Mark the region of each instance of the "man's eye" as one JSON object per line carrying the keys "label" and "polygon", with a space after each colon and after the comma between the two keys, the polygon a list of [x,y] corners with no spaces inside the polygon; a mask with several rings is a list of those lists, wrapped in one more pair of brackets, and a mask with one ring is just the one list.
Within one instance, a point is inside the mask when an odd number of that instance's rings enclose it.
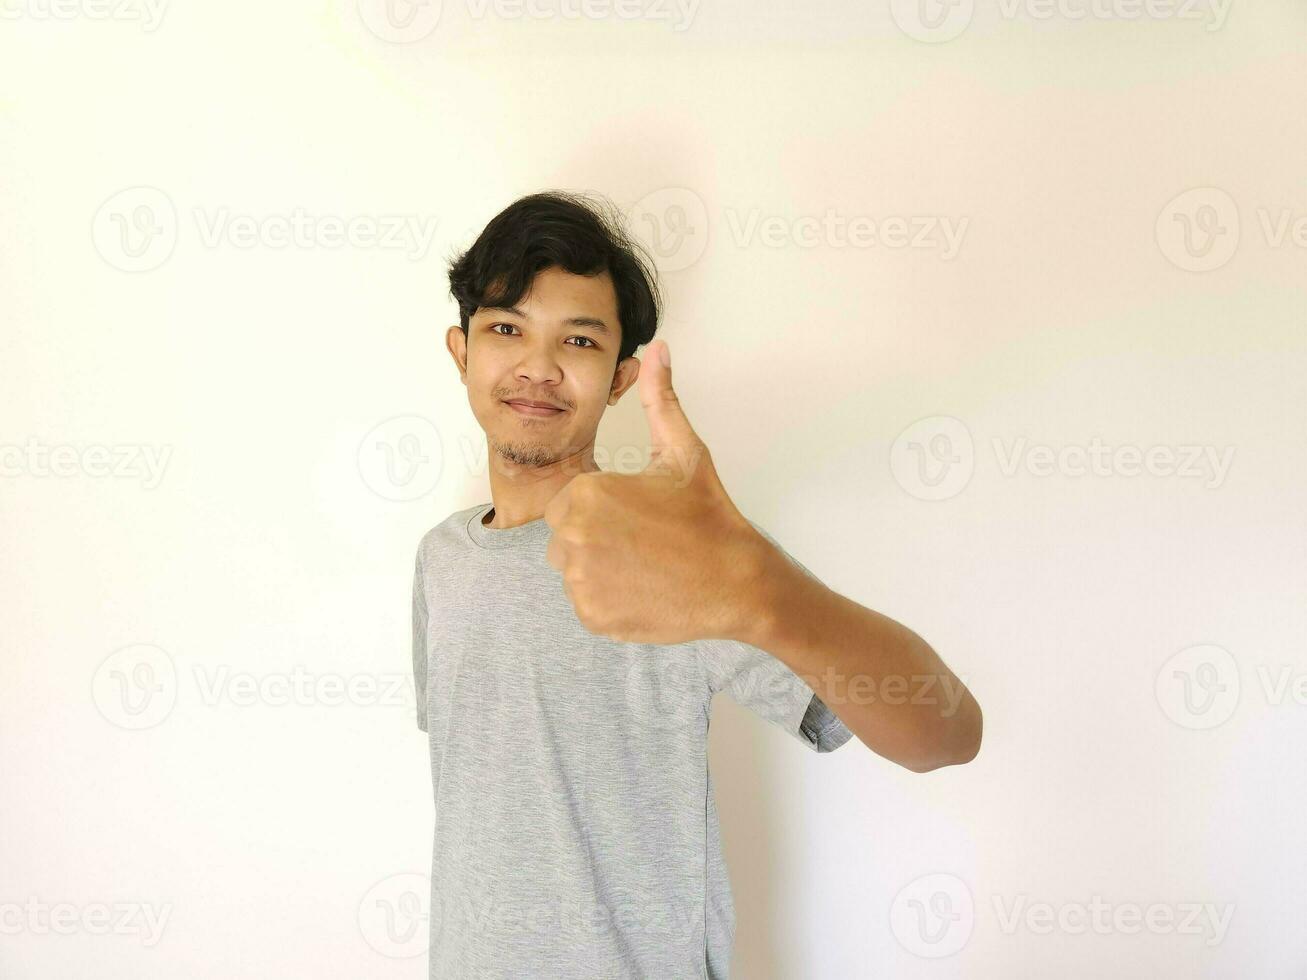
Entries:
{"label": "man's eye", "polygon": [[[516,330],[515,324],[501,323],[492,324],[489,329],[501,336],[508,336],[512,335],[499,332],[498,327],[507,327],[511,330]],[[583,336],[578,336],[570,339],[585,341],[585,349],[598,346],[591,338]]]}

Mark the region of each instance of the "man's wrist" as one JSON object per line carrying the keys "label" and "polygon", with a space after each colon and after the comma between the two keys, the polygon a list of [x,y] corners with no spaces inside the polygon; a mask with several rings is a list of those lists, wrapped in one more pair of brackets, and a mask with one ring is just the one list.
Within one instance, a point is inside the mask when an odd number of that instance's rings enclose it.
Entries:
{"label": "man's wrist", "polygon": [[737,585],[732,591],[736,601],[728,631],[729,638],[763,649],[774,634],[783,611],[783,599],[795,568],[773,544],[751,527],[733,562],[738,572]]}

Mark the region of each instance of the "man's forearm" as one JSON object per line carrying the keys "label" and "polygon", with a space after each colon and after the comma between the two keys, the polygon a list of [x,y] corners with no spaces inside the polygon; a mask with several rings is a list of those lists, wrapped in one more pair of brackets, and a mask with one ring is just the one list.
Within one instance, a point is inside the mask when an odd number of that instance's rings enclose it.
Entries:
{"label": "man's forearm", "polygon": [[801,677],[864,744],[883,757],[919,772],[970,761],[978,753],[982,731],[982,715],[976,699],[920,636],[892,619],[842,596],[807,574],[764,539],[750,566],[752,587],[745,589],[735,638],[769,652]]}

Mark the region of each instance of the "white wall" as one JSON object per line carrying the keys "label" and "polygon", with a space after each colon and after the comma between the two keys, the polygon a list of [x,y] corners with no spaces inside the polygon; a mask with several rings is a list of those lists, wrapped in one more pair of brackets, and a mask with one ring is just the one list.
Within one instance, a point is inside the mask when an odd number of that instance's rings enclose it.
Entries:
{"label": "white wall", "polygon": [[[1161,17],[1170,4],[1062,2],[956,4],[933,32],[909,3],[700,3],[664,21],[653,3],[553,20],[447,0],[388,42],[380,5],[348,3],[177,3],[154,20],[97,19],[92,1],[11,0],[0,23],[0,410],[3,607],[0,664],[0,974],[7,978],[423,977],[423,958],[359,910],[396,898],[427,865],[431,814],[425,743],[411,716],[408,604],[413,549],[423,530],[487,496],[484,445],[442,341],[454,315],[443,260],[515,196],[551,186],[600,191],[622,205],[661,253],[677,389],[741,508],[835,589],[913,626],[973,688],[985,711],[985,745],[974,764],[917,776],[854,744],[820,757],[719,697],[710,744],[740,916],[735,972],[752,978],[1299,977],[1304,966],[1304,642],[1304,230],[1303,5],[1280,0]],[[366,233],[368,221],[403,215],[432,239],[278,246],[273,225],[247,241],[223,219],[291,217],[297,208]],[[382,692],[281,704],[275,684],[299,670],[315,681],[382,682]],[[1159,446],[1152,473],[1110,456],[1097,474],[1056,450]],[[642,444],[639,399],[629,396],[604,419],[605,447]],[[407,436],[431,460],[389,494],[378,441],[403,454]],[[100,935],[98,905],[167,914],[157,937],[138,919]],[[1192,445],[1230,465],[1178,475],[1160,454]],[[139,257],[123,250],[120,221],[141,214],[161,231]],[[159,690],[140,716],[122,708],[113,669]],[[931,221],[924,247],[905,247],[881,221]],[[831,228],[870,219],[887,237],[852,245]],[[121,475],[102,475],[95,445],[130,461]],[[30,901],[70,910],[57,931]],[[957,462],[917,468],[934,446]]]}

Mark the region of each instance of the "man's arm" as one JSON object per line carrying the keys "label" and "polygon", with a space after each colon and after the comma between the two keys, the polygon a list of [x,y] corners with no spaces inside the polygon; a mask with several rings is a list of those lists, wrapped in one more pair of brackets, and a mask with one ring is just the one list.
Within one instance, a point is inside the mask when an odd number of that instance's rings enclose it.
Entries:
{"label": "man's arm", "polygon": [[638,474],[587,472],[574,476],[546,505],[544,517],[552,532],[545,559],[558,571],[578,619],[591,632],[623,642],[669,644],[716,638],[737,639],[767,652],[812,688],[841,721],[873,751],[919,773],[972,760],[980,748],[982,717],[975,699],[924,640],[905,627],[830,590],[798,568],[748,522],[726,493],[707,447],[690,425],[671,383],[670,353],[664,340],[653,341],[639,367],[639,385],[653,449],[650,465]]}
{"label": "man's arm", "polygon": [[856,736],[874,752],[918,773],[971,761],[979,751],[982,735],[982,714],[976,699],[922,638],[906,627],[835,592],[797,566],[771,543],[759,535],[751,556],[741,558],[751,586],[739,591],[740,603],[733,637],[766,651],[799,675]]}

